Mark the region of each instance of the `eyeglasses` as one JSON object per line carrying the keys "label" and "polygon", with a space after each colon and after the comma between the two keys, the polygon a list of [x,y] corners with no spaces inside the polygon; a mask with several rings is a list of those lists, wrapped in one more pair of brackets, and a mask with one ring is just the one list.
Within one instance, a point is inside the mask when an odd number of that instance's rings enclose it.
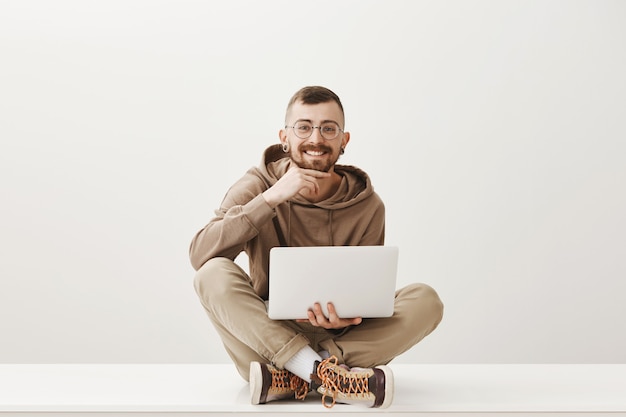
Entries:
{"label": "eyeglasses", "polygon": [[322,123],[320,126],[313,126],[313,124],[307,121],[298,121],[292,126],[285,126],[285,128],[292,128],[296,136],[301,139],[305,139],[310,138],[312,134],[314,129],[319,129],[321,135],[324,139],[328,140],[332,140],[337,138],[343,131],[336,122],[331,122],[331,121]]}

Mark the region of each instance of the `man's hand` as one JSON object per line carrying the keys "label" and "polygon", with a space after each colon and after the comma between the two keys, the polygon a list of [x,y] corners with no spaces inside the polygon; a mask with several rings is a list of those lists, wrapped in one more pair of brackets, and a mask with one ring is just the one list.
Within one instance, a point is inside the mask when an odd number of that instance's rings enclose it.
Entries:
{"label": "man's hand", "polygon": [[296,321],[301,322],[307,322],[316,327],[321,327],[325,329],[341,329],[353,325],[359,325],[362,321],[361,317],[346,319],[338,317],[335,309],[333,303],[328,303],[327,307],[328,309],[329,317],[325,316],[319,303],[315,303],[313,309],[307,311],[308,319],[301,319]]}
{"label": "man's hand", "polygon": [[271,187],[262,194],[269,205],[273,208],[282,203],[290,199],[297,194],[305,192],[315,195],[318,193],[320,188],[318,182],[319,179],[329,178],[331,175],[330,173],[309,169],[305,169],[293,166]]}

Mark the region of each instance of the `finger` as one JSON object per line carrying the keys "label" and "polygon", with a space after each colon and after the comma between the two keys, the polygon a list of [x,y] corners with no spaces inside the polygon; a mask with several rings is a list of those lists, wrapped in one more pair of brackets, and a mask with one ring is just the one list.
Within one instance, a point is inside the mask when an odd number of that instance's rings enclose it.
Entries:
{"label": "finger", "polygon": [[315,194],[319,194],[320,187],[316,179],[312,178],[314,179],[305,178],[306,183],[305,184],[305,188],[306,188],[311,192]]}
{"label": "finger", "polygon": [[[303,171],[305,170],[301,170],[297,172],[294,171],[293,178],[289,181],[298,189],[297,193],[301,193],[307,191],[311,193],[317,193],[319,186],[317,182],[319,180],[315,177],[307,174]],[[287,177],[286,176],[282,176],[281,180]]]}
{"label": "finger", "polygon": [[335,309],[334,304],[329,302],[327,305],[328,313],[329,311],[329,316],[328,318],[331,323],[339,321],[340,319],[337,314]]}
{"label": "finger", "polygon": [[319,325],[317,322],[316,316],[315,315],[313,311],[309,309],[307,312],[308,320],[305,321],[307,321],[312,325],[316,327],[319,327]]}
{"label": "finger", "polygon": [[358,318],[354,318],[351,320],[351,324],[354,325],[358,325],[362,323],[362,318],[360,317],[356,317]]}
{"label": "finger", "polygon": [[306,168],[301,168],[297,167],[300,171],[301,172],[307,175],[313,176],[317,178],[326,178],[332,176],[329,172]]}
{"label": "finger", "polygon": [[301,168],[297,166],[293,165],[288,171],[288,173],[295,174],[306,175],[311,176],[317,178],[326,178],[331,176],[332,175],[328,172],[315,170],[313,169]]}
{"label": "finger", "polygon": [[357,325],[361,323],[362,319],[361,317],[351,318],[341,318],[339,317],[333,304],[329,302],[327,307],[329,312],[329,321],[333,324],[340,325],[343,327],[350,325]]}
{"label": "finger", "polygon": [[321,326],[325,326],[325,325],[329,324],[328,320],[324,313],[323,312],[320,304],[319,303],[315,303],[313,309],[314,314],[318,324]]}

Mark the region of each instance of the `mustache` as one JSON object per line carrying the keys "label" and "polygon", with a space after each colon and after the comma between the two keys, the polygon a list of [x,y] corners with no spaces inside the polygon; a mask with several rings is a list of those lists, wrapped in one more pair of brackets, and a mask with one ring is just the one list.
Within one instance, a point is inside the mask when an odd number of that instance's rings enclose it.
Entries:
{"label": "mustache", "polygon": [[298,147],[300,152],[310,151],[332,153],[332,149],[328,146],[324,145],[319,145],[303,144]]}

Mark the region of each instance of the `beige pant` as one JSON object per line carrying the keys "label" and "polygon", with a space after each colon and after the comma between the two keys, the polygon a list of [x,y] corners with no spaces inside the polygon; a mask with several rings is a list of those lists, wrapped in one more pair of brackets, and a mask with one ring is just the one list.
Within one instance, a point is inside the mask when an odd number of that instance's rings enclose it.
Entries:
{"label": "beige pant", "polygon": [[272,363],[280,368],[298,351],[308,344],[316,351],[326,350],[348,366],[371,367],[387,363],[416,344],[434,330],[442,319],[443,305],[435,291],[425,284],[413,284],[396,291],[394,313],[391,318],[364,319],[362,323],[339,332],[331,331],[294,321],[275,321],[268,317],[265,303],[253,290],[249,276],[234,262],[226,258],[212,258],[198,270],[195,277],[195,287],[203,306],[221,338],[226,349],[242,377],[248,381],[250,362]]}

